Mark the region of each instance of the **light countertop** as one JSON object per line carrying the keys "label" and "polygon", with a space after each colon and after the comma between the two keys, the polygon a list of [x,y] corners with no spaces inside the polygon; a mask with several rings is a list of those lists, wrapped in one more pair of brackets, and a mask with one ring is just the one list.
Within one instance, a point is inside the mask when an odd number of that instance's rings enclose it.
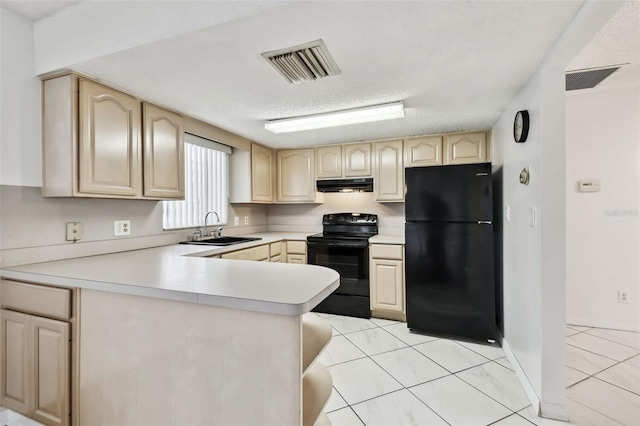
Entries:
{"label": "light countertop", "polygon": [[211,259],[204,257],[283,240],[293,240],[304,241],[309,233],[266,233],[250,235],[262,237],[262,240],[222,247],[191,245],[175,245],[57,261],[10,267],[0,270],[0,274],[4,278],[58,286],[74,287],[151,297],[285,315],[300,315],[309,311],[339,286],[339,274],[333,270],[319,266],[235,260]]}
{"label": "light countertop", "polygon": [[369,241],[370,244],[392,244],[405,245],[405,237],[402,235],[389,235],[379,234],[370,238]]}

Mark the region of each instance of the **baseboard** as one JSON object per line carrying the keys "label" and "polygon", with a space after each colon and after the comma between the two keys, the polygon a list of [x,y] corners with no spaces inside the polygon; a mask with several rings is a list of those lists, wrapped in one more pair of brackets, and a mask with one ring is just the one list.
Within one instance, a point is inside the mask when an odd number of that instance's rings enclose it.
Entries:
{"label": "baseboard", "polygon": [[508,359],[513,367],[518,378],[537,416],[541,416],[541,401],[530,382],[510,347],[507,340],[502,336],[502,347]]}
{"label": "baseboard", "polygon": [[543,402],[541,402],[541,412],[540,416],[545,418],[562,421],[569,421],[568,409],[566,405],[561,405]]}
{"label": "baseboard", "polygon": [[372,317],[397,321],[406,322],[406,315],[398,312],[394,312],[378,310],[372,310]]}
{"label": "baseboard", "polygon": [[608,320],[601,320],[584,318],[574,317],[567,316],[566,321],[567,324],[580,326],[601,328],[627,331],[640,332],[640,324],[636,322],[631,322]]}

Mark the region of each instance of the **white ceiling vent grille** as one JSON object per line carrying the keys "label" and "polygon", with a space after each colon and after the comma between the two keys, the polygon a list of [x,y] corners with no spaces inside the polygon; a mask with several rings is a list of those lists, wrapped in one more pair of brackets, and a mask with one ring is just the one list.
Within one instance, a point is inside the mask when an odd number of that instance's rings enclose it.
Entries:
{"label": "white ceiling vent grille", "polygon": [[596,68],[572,71],[568,71],[565,76],[566,87],[566,91],[586,89],[594,88],[604,80],[616,71],[621,68],[622,65],[616,65],[600,68]]}
{"label": "white ceiling vent grille", "polygon": [[322,40],[317,40],[311,42],[289,48],[263,53],[262,56],[290,83],[302,83],[340,74],[341,72]]}

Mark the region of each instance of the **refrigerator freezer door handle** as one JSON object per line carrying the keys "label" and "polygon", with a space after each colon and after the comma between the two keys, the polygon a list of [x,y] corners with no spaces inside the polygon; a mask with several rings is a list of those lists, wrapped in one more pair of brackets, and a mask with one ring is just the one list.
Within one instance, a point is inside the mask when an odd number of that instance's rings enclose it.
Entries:
{"label": "refrigerator freezer door handle", "polygon": [[493,223],[490,221],[479,221],[476,223],[481,224],[489,224],[489,225]]}

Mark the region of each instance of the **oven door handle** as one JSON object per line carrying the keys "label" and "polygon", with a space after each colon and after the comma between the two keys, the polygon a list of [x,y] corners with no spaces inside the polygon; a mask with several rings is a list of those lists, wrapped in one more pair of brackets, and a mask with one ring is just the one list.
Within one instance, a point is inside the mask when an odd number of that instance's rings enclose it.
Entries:
{"label": "oven door handle", "polygon": [[356,248],[368,248],[369,245],[368,242],[364,243],[346,243],[324,242],[313,242],[307,241],[307,245],[318,247],[333,247]]}

